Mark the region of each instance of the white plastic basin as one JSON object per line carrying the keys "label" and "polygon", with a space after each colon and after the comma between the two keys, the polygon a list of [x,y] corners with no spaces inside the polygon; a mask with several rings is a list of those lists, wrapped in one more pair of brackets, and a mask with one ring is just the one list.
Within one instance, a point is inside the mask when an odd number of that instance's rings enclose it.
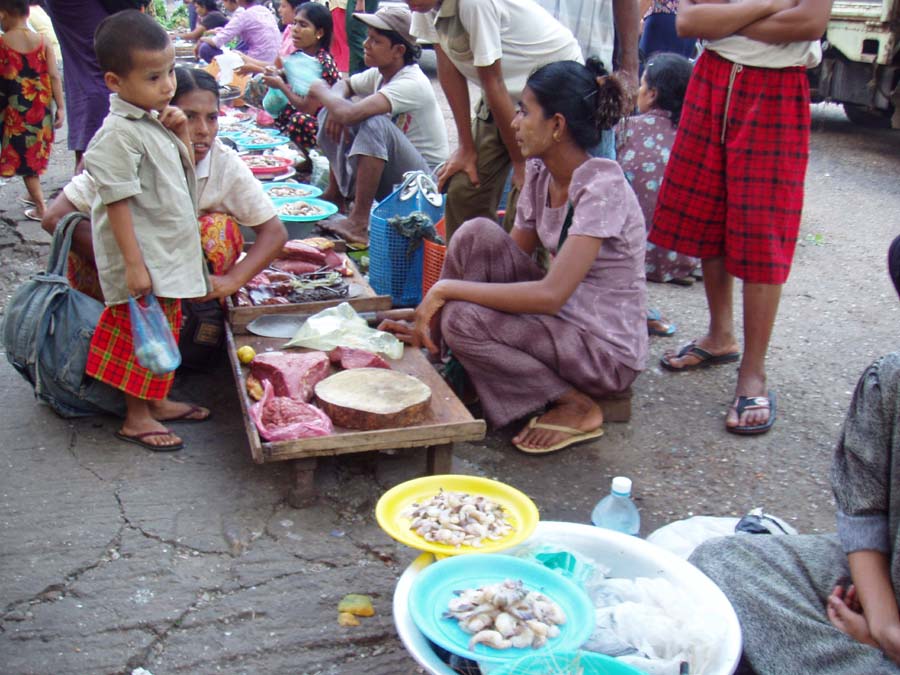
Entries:
{"label": "white plastic basin", "polygon": [[[737,667],[742,649],[740,626],[732,606],[720,589],[707,577],[691,564],[669,552],[644,540],[589,525],[541,520],[532,537],[522,545],[538,542],[556,546],[593,559],[609,567],[613,577],[629,578],[642,577],[660,577],[687,591],[698,602],[698,611],[709,610],[724,618],[726,625],[725,636],[706,672],[712,675],[731,675]],[[421,569],[433,561],[432,554],[424,553],[405,569],[396,585],[393,602],[393,614],[398,633],[405,647],[417,662],[431,675],[457,675],[433,651],[424,636],[416,627],[408,610],[410,588]]]}

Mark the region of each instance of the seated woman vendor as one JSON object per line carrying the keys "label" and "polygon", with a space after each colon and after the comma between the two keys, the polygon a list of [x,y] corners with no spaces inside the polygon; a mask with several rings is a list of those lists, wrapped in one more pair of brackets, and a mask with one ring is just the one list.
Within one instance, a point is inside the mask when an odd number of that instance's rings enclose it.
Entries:
{"label": "seated woman vendor", "polygon": [[[510,235],[492,220],[480,218],[466,222],[452,237],[440,281],[432,287],[416,310],[413,327],[386,322],[383,327],[436,353],[439,345],[460,361],[480,399],[487,420],[499,427],[546,407],[545,413],[533,417],[513,439],[515,446],[526,453],[546,453],[602,435],[603,413],[593,398],[627,389],[644,367],[647,355],[644,221],[640,207],[619,166],[613,161],[589,156],[588,149],[598,144],[601,131],[612,127],[622,115],[625,98],[620,83],[592,59],[585,66],[569,61],[545,65],[529,77],[512,124],[517,142],[528,162],[514,226]],[[540,244],[553,256],[547,272],[535,262],[533,255]]]}
{"label": "seated woman vendor", "polygon": [[[234,151],[223,145],[217,138],[219,107],[219,88],[214,78],[203,70],[178,67],[176,71],[177,87],[171,103],[181,109],[188,118],[195,157],[202,246],[211,270],[212,292],[208,299],[230,296],[276,257],[287,238],[286,231],[260,184]],[[102,301],[93,252],[90,223],[86,218],[75,229],[67,273],[72,286]],[[52,235],[59,220],[73,210],[89,214],[96,192],[94,184],[87,172],[74,177],[47,209],[41,226]],[[254,228],[255,240],[244,258],[237,261],[243,249],[243,238],[238,224]]]}

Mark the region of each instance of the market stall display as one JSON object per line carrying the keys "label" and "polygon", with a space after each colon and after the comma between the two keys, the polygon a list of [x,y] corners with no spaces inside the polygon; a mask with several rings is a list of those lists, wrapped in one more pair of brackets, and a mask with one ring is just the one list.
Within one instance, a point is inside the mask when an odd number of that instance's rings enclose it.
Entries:
{"label": "market stall display", "polygon": [[317,197],[322,194],[322,190],[315,186],[307,184],[288,181],[277,183],[272,183],[265,185],[263,189],[272,199],[287,198],[310,198]]}
{"label": "market stall display", "polygon": [[338,207],[333,203],[314,198],[304,198],[289,197],[272,199],[276,207],[276,212],[281,220],[287,222],[313,222],[322,220],[338,212]]}
{"label": "market stall display", "polygon": [[426,418],[431,398],[431,389],[415,377],[389,369],[381,368],[356,368],[340,372],[321,381],[315,387],[315,402],[332,420],[336,425],[351,429],[367,430],[406,427],[421,423]]}

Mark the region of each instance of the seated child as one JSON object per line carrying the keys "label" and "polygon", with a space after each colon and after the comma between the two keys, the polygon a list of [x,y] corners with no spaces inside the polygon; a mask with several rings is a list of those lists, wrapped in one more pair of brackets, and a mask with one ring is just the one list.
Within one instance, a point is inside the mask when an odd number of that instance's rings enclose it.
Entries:
{"label": "seated child", "polygon": [[112,15],[99,24],[94,39],[95,51],[111,95],[110,112],[85,152],[85,166],[96,182],[98,196],[92,207],[92,237],[101,288],[107,305],[92,339],[86,373],[125,392],[126,418],[116,437],[156,451],[182,449],[182,440],[162,423],[167,421],[207,419],[209,410],[167,399],[175,374],[156,375],[137,364],[127,302],[130,296],[138,298],[155,292],[177,340],[181,322],[181,298],[204,297],[210,290],[197,226],[196,183],[186,115],[168,104],[175,91],[174,50],[164,29],[152,18],[132,9]]}

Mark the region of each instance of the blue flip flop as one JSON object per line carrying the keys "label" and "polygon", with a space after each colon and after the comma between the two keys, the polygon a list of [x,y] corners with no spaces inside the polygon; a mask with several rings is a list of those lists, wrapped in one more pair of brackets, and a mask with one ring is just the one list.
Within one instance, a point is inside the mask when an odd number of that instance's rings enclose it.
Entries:
{"label": "blue flip flop", "polygon": [[[647,309],[648,335],[667,337],[674,335],[677,330],[676,324],[664,320],[659,310],[654,308]],[[652,321],[660,322],[668,325],[664,331],[656,328],[652,328],[648,323]]]}
{"label": "blue flip flop", "polygon": [[770,430],[775,423],[776,415],[776,396],[774,391],[769,391],[766,396],[750,397],[738,396],[733,404],[739,419],[743,411],[769,409],[769,416],[766,424],[751,426],[726,426],[726,430],[731,433],[739,435],[755,435],[764,433]]}

